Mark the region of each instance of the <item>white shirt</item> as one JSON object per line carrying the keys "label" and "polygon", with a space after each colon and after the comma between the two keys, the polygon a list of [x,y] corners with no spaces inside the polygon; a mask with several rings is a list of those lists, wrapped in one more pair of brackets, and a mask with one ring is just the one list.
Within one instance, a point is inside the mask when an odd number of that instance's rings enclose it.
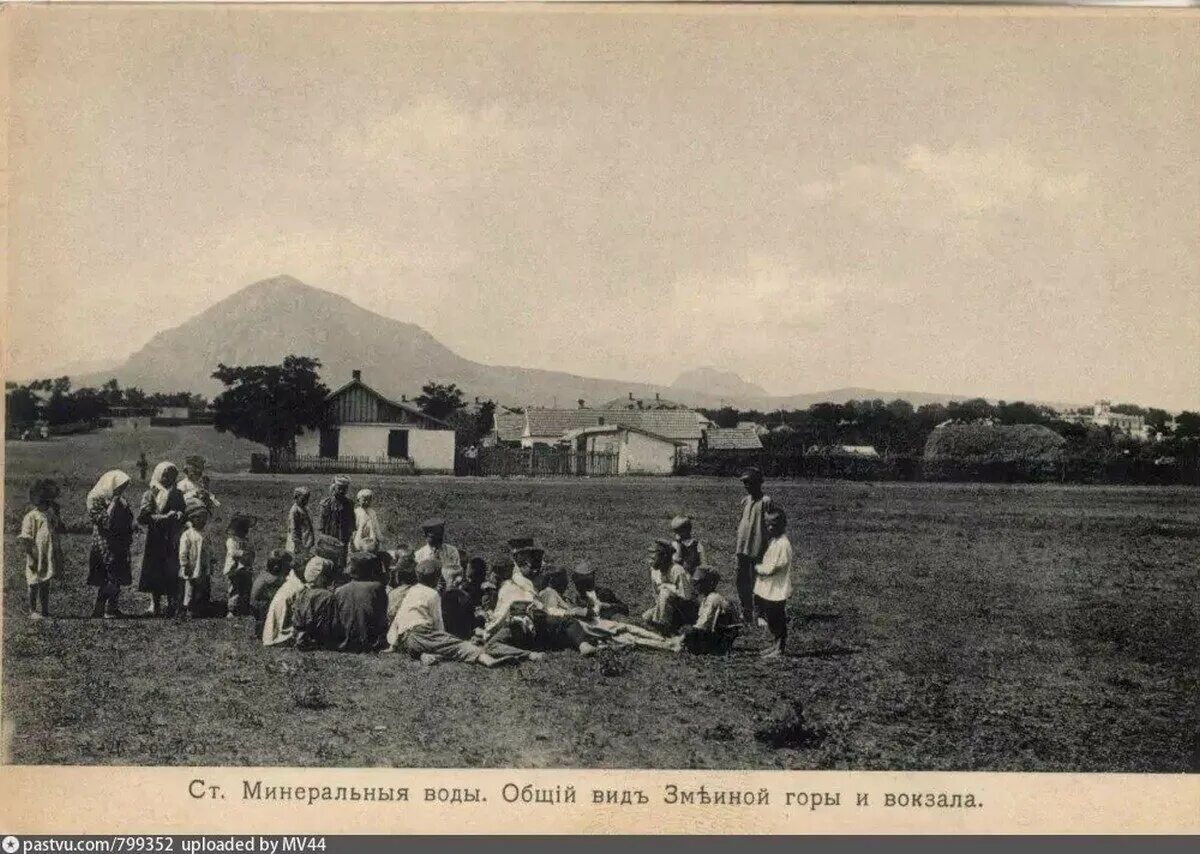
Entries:
{"label": "white shirt", "polygon": [[769,540],[761,562],[755,567],[756,577],[753,591],[756,596],[769,601],[782,601],[787,599],[791,592],[791,581],[790,574],[793,557],[793,550],[789,538],[785,534]]}
{"label": "white shirt", "polygon": [[202,533],[189,526],[185,529],[180,538],[179,559],[179,578],[194,578],[207,577],[212,574],[214,560],[211,552],[205,545],[205,541]]}
{"label": "white shirt", "polygon": [[414,555],[415,562],[419,563],[425,560],[437,560],[443,568],[451,567],[461,569],[461,564],[459,551],[455,546],[443,543],[439,548],[435,549],[427,543],[416,551]]}
{"label": "white shirt", "polygon": [[536,595],[537,591],[536,587],[532,581],[526,576],[522,572],[520,567],[514,567],[513,573],[511,579],[512,583],[524,590],[532,596]]}
{"label": "white shirt", "polygon": [[513,605],[522,602],[534,602],[534,595],[510,578],[502,584],[497,595],[497,599],[492,618],[488,625],[488,630],[497,625],[507,618]]}
{"label": "white shirt", "polygon": [[384,534],[382,525],[374,508],[355,507],[355,524],[356,528],[352,538],[352,547],[358,551],[375,551],[381,548]]}
{"label": "white shirt", "polygon": [[388,632],[387,641],[393,646],[405,633],[414,628],[427,627],[437,631],[444,631],[441,608],[440,597],[436,590],[423,584],[415,584],[407,591]]}

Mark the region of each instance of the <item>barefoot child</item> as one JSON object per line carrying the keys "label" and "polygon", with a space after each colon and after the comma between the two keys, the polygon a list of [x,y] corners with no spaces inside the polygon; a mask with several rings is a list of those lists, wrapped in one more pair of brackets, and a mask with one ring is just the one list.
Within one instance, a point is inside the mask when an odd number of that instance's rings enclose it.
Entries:
{"label": "barefoot child", "polygon": [[251,525],[250,519],[242,515],[235,515],[229,524],[224,567],[223,572],[228,584],[227,619],[248,613],[255,558],[255,551],[248,538]]}
{"label": "barefoot child", "polygon": [[763,657],[772,658],[779,657],[783,654],[787,636],[786,602],[791,592],[791,567],[793,559],[793,548],[786,534],[786,516],[781,510],[773,509],[764,514],[768,539],[762,559],[755,567],[754,604],[756,611],[766,622],[775,641],[762,652]]}
{"label": "barefoot child", "polygon": [[49,616],[50,580],[58,575],[63,563],[61,536],[65,531],[58,503],[59,488],[53,480],[39,479],[30,488],[30,500],[32,507],[23,519],[18,539],[25,550],[26,568],[25,575],[29,593],[30,618],[36,620]]}
{"label": "barefoot child", "polygon": [[201,498],[193,494],[185,502],[185,527],[179,542],[179,569],[180,603],[177,615],[182,618],[200,616],[209,598],[210,580],[215,565],[215,557],[204,536],[209,514],[206,504]]}

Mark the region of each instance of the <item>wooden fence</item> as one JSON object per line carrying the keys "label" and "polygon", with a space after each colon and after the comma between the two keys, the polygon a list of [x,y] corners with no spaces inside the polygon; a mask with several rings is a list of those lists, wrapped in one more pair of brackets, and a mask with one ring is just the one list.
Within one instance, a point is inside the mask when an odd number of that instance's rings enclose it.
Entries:
{"label": "wooden fence", "polygon": [[266,454],[251,454],[251,471],[258,473],[303,473],[308,474],[343,473],[383,474],[410,475],[416,473],[416,469],[411,460],[382,457],[349,457],[329,458],[301,455],[272,457]]}
{"label": "wooden fence", "polygon": [[477,457],[472,459],[460,455],[457,470],[459,474],[485,476],[580,476],[593,477],[614,476],[619,474],[619,452],[580,452],[567,448],[541,446],[533,448],[493,447],[480,449]]}

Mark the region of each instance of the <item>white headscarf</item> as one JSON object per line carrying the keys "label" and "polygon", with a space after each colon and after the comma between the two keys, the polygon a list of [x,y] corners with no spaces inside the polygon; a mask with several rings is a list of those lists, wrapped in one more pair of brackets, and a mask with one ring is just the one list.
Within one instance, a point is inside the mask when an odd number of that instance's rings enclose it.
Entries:
{"label": "white headscarf", "polygon": [[173,486],[169,488],[162,483],[162,478],[168,470],[174,470],[178,474],[178,468],[172,462],[166,461],[162,461],[156,465],[151,478],[151,488],[155,493],[155,501],[157,509],[161,512],[165,509],[170,490]]}
{"label": "white headscarf", "polygon": [[87,495],[86,500],[87,509],[90,511],[92,504],[101,499],[107,502],[111,502],[117,489],[130,482],[130,477],[121,470],[110,470],[100,477],[94,486]]}

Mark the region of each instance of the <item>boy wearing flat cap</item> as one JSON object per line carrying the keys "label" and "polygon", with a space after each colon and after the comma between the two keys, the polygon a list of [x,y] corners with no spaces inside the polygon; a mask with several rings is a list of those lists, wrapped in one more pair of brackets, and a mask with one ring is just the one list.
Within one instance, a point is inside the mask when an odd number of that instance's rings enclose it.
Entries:
{"label": "boy wearing flat cap", "polygon": [[527,591],[532,596],[537,594],[537,587],[533,577],[536,573],[534,569],[535,565],[539,571],[545,554],[544,551],[536,546],[533,537],[519,537],[508,539],[514,566],[511,579],[513,583]]}
{"label": "boy wearing flat cap", "polygon": [[693,621],[696,617],[698,605],[692,585],[690,574],[684,567],[674,561],[674,547],[671,540],[657,540],[652,548],[652,583],[657,580],[655,606],[646,615],[647,622],[668,636],[673,635],[684,625]]}
{"label": "boy wearing flat cap", "polygon": [[766,550],[768,538],[764,516],[773,506],[771,498],[763,493],[763,474],[757,467],[749,467],[742,472],[741,480],[747,494],[740,505],[741,512],[736,535],[736,552],[737,568],[736,585],[744,620],[748,623],[754,619],[755,566],[760,562]]}
{"label": "boy wearing flat cap", "polygon": [[690,573],[694,573],[697,568],[706,563],[704,547],[699,541],[692,536],[693,523],[690,517],[680,515],[672,518],[671,525],[674,536],[674,561],[682,566]]}
{"label": "boy wearing flat cap", "polygon": [[615,618],[629,615],[628,607],[609,588],[596,585],[594,568],[586,562],[579,562],[572,572],[574,589],[568,599],[571,604],[585,610],[585,616],[580,618],[587,628],[604,636],[614,644],[677,652],[679,648],[678,639],[669,639],[642,627]]}
{"label": "boy wearing flat cap", "polygon": [[618,616],[628,616],[629,608],[611,589],[597,584],[595,567],[583,560],[575,566],[570,576],[575,588],[568,595],[567,599],[577,606],[587,608],[592,615],[604,619],[608,619]]}
{"label": "boy wearing flat cap", "polygon": [[459,551],[456,547],[445,542],[446,521],[440,517],[432,517],[421,523],[421,528],[426,540],[426,544],[419,548],[414,555],[414,559],[418,564],[426,560],[436,560],[442,568],[461,568],[461,561]]}

